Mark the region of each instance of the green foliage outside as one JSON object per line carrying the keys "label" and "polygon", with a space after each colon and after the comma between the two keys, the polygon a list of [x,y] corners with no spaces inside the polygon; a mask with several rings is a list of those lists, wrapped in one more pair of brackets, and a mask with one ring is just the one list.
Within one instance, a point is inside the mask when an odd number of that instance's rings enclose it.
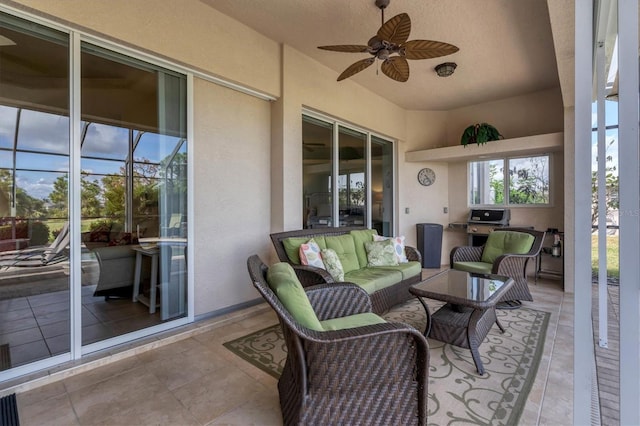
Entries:
{"label": "green foliage outside", "polygon": [[[607,242],[606,254],[607,260],[607,273],[608,277],[619,278],[620,274],[619,269],[619,236],[606,236]],[[592,260],[592,268],[593,274],[597,275],[599,271],[598,262],[599,261],[598,254],[598,235],[592,235],[592,244],[591,248]]]}
{"label": "green foliage outside", "polygon": [[[549,184],[548,163],[547,157],[530,157],[525,160],[528,167],[519,166],[517,160],[509,160],[509,204],[545,204],[549,202]],[[505,181],[502,176],[502,171],[496,163],[491,162],[489,166],[489,184],[492,191],[494,204],[505,204]]]}

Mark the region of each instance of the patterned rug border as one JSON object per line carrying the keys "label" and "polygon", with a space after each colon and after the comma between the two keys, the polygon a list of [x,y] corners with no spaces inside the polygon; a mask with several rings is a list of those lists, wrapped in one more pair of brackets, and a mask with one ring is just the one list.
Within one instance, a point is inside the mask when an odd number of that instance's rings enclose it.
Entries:
{"label": "patterned rug border", "polygon": [[272,325],[230,341],[223,343],[223,346],[239,357],[253,365],[263,371],[267,373],[276,379],[280,379],[280,374],[275,371],[266,367],[264,363],[259,363],[254,359],[248,355],[236,349],[234,345],[250,336],[259,334],[274,328],[279,328],[281,324],[277,323]]}
{"label": "patterned rug border", "polygon": [[535,353],[533,357],[533,363],[530,368],[527,380],[525,380],[522,388],[519,392],[518,397],[508,421],[507,424],[518,424],[530,392],[533,386],[541,362],[546,340],[547,332],[551,314],[549,312],[528,308],[523,308],[543,315],[541,328],[538,340],[541,343],[536,346]]}
{"label": "patterned rug border", "polygon": [[[531,355],[531,362],[526,373],[522,375],[514,374],[513,378],[519,378],[522,380],[516,381],[522,385],[517,386],[510,385],[505,391],[497,408],[510,405],[508,401],[510,395],[516,394],[516,400],[513,404],[506,424],[518,424],[519,421],[536,378],[544,350],[547,332],[551,313],[526,307],[521,308],[521,310],[535,312],[535,319],[532,323],[532,329],[529,334],[534,332],[533,327],[537,325],[537,341],[539,342]],[[280,328],[280,323],[272,325],[227,342],[223,342],[223,346],[244,360],[275,378],[279,380],[280,374],[272,368],[270,368],[264,363],[259,362],[248,354],[242,352],[237,346],[238,342],[245,340],[247,337],[256,335]],[[500,420],[493,418],[490,424],[494,424],[494,421],[500,422]]]}

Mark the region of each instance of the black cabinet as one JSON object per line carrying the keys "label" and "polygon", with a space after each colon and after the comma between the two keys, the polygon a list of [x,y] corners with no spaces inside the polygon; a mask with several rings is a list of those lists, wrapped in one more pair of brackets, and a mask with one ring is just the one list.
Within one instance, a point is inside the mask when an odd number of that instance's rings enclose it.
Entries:
{"label": "black cabinet", "polygon": [[422,259],[422,268],[441,268],[441,262],[442,241],[443,233],[443,227],[441,224],[429,223],[416,223],[417,231],[417,250],[421,253]]}

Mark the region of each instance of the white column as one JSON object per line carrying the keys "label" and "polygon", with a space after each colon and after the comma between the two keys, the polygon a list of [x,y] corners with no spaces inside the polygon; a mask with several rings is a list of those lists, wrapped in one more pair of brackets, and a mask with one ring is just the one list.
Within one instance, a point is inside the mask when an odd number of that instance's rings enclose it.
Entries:
{"label": "white column", "polygon": [[638,0],[618,0],[619,68],[619,165],[620,235],[619,251],[620,255],[620,425],[640,425],[640,342],[640,238],[640,160],[638,122],[639,118],[638,37]]}
{"label": "white column", "polygon": [[591,226],[591,117],[592,69],[593,1],[575,1],[575,141],[574,164],[574,230],[573,241],[568,241],[574,248],[573,274],[575,283],[574,336],[574,382],[573,425],[590,425],[590,414],[592,379],[592,368],[594,361],[594,355],[591,313]]}
{"label": "white column", "polygon": [[606,214],[607,207],[606,202],[606,140],[605,87],[606,83],[605,66],[605,53],[604,40],[598,40],[596,54],[596,72],[597,100],[597,180],[598,186],[597,190],[598,208],[598,265],[599,269],[598,282],[598,296],[599,310],[598,314],[599,346],[608,348],[608,312],[607,308],[608,296],[607,287],[608,283],[607,272],[607,259],[606,252],[607,238],[606,225],[607,221]]}

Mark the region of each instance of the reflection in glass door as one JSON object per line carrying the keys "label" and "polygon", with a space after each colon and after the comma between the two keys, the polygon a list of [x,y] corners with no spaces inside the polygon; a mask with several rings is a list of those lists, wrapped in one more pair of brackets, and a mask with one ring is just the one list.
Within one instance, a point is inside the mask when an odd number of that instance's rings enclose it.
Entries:
{"label": "reflection in glass door", "polygon": [[0,12],[0,148],[0,372],[70,352],[69,204],[68,187],[70,141],[69,130],[69,72],[68,35]]}
{"label": "reflection in glass door", "polygon": [[366,183],[366,145],[367,135],[339,125],[338,174],[339,208],[339,227],[367,226],[366,214],[366,209],[368,189]]}
{"label": "reflection in glass door", "polygon": [[372,205],[371,211],[372,219],[372,228],[376,229],[380,235],[389,236],[393,236],[393,208],[394,202],[393,179],[393,145],[391,142],[372,136],[371,157],[371,171]]}
{"label": "reflection in glass door", "polygon": [[83,277],[82,341],[85,345],[186,316],[187,290],[186,252],[187,242],[187,157],[186,128],[186,76],[86,43],[82,43],[81,71],[82,117],[82,226],[83,260],[97,265],[97,275]]}
{"label": "reflection in glass door", "polygon": [[304,202],[303,209],[303,228],[324,228],[333,226],[333,215],[331,185],[332,180],[333,136],[333,125],[307,116],[303,116],[302,128],[303,136],[303,198]]}

